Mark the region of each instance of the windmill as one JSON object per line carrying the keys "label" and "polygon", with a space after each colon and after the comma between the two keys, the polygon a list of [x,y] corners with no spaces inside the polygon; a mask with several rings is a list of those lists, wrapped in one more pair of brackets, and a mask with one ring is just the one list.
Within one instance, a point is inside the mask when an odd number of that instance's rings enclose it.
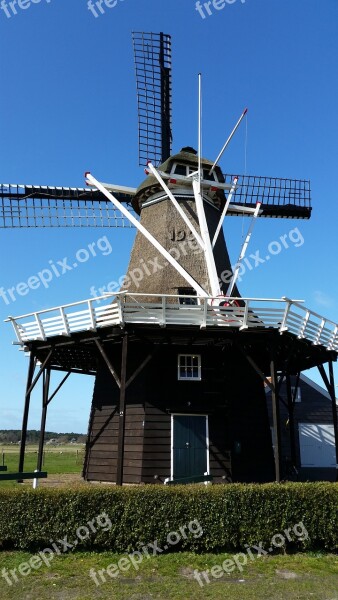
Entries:
{"label": "windmill", "polygon": [[[41,471],[47,406],[71,373],[93,375],[95,379],[83,474],[89,480],[121,483],[169,483],[206,480],[223,481],[267,481],[281,478],[282,453],[279,408],[279,389],[286,378],[289,386],[291,376],[318,365],[334,404],[336,440],[337,432],[332,361],[336,360],[338,348],[338,325],[304,308],[300,300],[242,298],[237,287],[238,275],[257,218],[309,219],[311,214],[309,181],[223,174],[218,162],[246,113],[242,114],[215,161],[202,158],[201,119],[199,114],[198,150],[188,146],[172,155],[171,64],[171,36],[137,31],[133,34],[139,119],[139,163],[146,168],[146,178],[138,188],[100,182],[90,173],[86,173],[86,188],[8,185],[0,185],[0,227],[135,227],[137,231],[124,284],[118,293],[11,318],[19,343],[30,355],[22,430],[19,471],[23,471],[28,414],[32,390],[42,376],[42,406],[41,433],[37,469]],[[235,268],[231,267],[222,226],[225,216],[243,216],[252,219]],[[272,390],[274,425],[274,445],[271,439],[264,388],[267,384]],[[49,390],[52,370],[66,374],[52,395]],[[292,418],[294,398],[289,391],[290,447],[294,440]],[[199,110],[201,114],[201,80],[199,76]],[[329,378],[322,366],[329,362]]]}

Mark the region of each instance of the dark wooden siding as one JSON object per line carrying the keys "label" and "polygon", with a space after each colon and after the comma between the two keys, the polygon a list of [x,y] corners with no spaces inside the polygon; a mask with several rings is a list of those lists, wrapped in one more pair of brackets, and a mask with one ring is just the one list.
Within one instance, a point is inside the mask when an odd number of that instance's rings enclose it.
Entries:
{"label": "dark wooden siding", "polygon": [[[126,423],[124,457],[124,483],[161,483],[171,475],[171,414],[208,414],[210,471],[215,482],[230,481],[266,481],[274,479],[272,447],[264,388],[261,381],[241,355],[226,352],[220,347],[177,346],[168,344],[156,347],[152,359],[127,390],[126,397]],[[104,363],[98,372],[94,389],[85,475],[88,480],[116,481],[117,447],[119,420],[119,389]],[[180,353],[202,354],[202,381],[177,381],[177,358]],[[140,344],[130,344],[128,359],[129,376],[148,353]]]}
{"label": "dark wooden siding", "polygon": [[232,390],[231,407],[229,419],[231,428],[232,463],[233,479],[240,482],[261,482],[274,480],[275,476],[273,458],[273,452],[270,429],[263,382],[244,358],[237,356],[233,361],[231,372],[233,385]]}
{"label": "dark wooden siding", "polygon": [[209,458],[210,470],[215,482],[232,482],[232,474],[231,455],[230,442],[228,430],[228,426],[229,412],[227,407],[222,409],[218,409],[215,413],[209,415],[208,421],[209,433]]}
{"label": "dark wooden siding", "polygon": [[[160,407],[153,405],[149,402],[146,403],[145,416],[145,421],[143,459],[142,480],[147,483],[163,482],[166,477],[170,476],[171,454],[171,415],[166,412],[165,407],[161,406],[161,401],[159,400]],[[154,480],[155,474],[160,479]]]}
{"label": "dark wooden siding", "polygon": [[[210,470],[216,481],[224,481],[222,477],[231,477],[230,451],[226,428],[228,409],[227,402],[224,398],[224,377],[219,374],[220,366],[219,361],[214,362],[215,356],[204,348],[175,346],[175,347],[162,347],[153,361],[153,369],[151,378],[148,383],[145,413],[144,454],[142,478],[145,483],[163,482],[166,477],[171,477],[171,426],[172,414],[205,414],[209,416],[210,458]],[[178,381],[177,373],[178,353],[202,354],[202,382]]]}
{"label": "dark wooden siding", "polygon": [[[268,481],[274,478],[273,458],[271,438],[263,384],[242,357],[228,357],[221,349],[189,347],[161,348],[161,351],[154,360],[151,381],[148,386],[145,413],[144,454],[142,480],[149,483],[163,480],[171,475],[171,414],[208,414],[209,430],[209,449],[210,471],[216,482],[229,481],[232,477],[237,481]],[[177,381],[177,357],[179,353],[197,353],[202,355],[202,382]],[[235,443],[240,441],[241,449],[238,455],[235,454]],[[154,476],[158,476],[159,480],[154,480]]]}
{"label": "dark wooden siding", "polygon": [[[106,366],[102,364],[97,375],[94,389],[91,416],[90,433],[88,443],[85,478],[89,480],[116,482],[119,422],[119,388]],[[143,443],[144,405],[140,398],[140,393],[136,382],[131,384],[128,393],[125,414],[124,474],[124,482],[129,483],[141,483],[141,478]]]}

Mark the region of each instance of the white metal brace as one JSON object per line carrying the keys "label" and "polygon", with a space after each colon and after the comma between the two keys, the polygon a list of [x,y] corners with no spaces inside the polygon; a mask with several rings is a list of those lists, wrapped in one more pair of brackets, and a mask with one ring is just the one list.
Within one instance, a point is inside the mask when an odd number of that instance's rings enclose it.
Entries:
{"label": "white metal brace", "polygon": [[221,291],[213,251],[206,219],[203,200],[201,192],[201,187],[199,181],[193,178],[193,187],[197,214],[202,238],[204,243],[204,253],[208,274],[211,290],[211,295],[215,297],[221,295]]}
{"label": "white metal brace", "polygon": [[233,184],[230,191],[221,216],[213,239],[212,245],[213,249],[215,245],[219,235],[224,219],[226,215],[233,195],[238,181],[238,177],[234,177]]}
{"label": "white metal brace", "polygon": [[148,164],[148,168],[158,181],[167,195],[186,224],[202,249],[204,250],[204,245],[203,241],[201,237],[187,216],[166,184],[163,180],[161,176],[150,161]]}
{"label": "white metal brace", "polygon": [[125,206],[121,203],[97,180],[89,173],[85,174],[87,180],[103,193],[116,207],[146,238],[164,257],[190,285],[195,290],[197,294],[203,297],[208,297],[207,293],[195,280],[152,235],[128,210]]}
{"label": "white metal brace", "polygon": [[[115,184],[101,182],[108,191],[116,193],[122,193],[131,196],[135,196],[137,189],[138,188],[124,186]],[[92,186],[92,184],[88,181],[85,182],[90,186]]]}
{"label": "white metal brace", "polygon": [[235,285],[238,278],[240,266],[244,258],[248,247],[255,223],[260,211],[261,202],[257,202],[255,211],[245,240],[243,245],[231,280],[226,294],[227,297],[230,297]]}
{"label": "white metal brace", "polygon": [[211,175],[215,168],[224,152],[231,140],[238,128],[245,115],[247,114],[248,109],[246,108],[243,112],[241,116],[235,126],[216,159],[212,167],[209,172]]}

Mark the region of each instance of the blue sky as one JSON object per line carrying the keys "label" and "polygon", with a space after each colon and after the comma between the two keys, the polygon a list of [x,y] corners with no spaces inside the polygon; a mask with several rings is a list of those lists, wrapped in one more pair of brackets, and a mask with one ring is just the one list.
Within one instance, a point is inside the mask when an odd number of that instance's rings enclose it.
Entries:
{"label": "blue sky", "polygon": [[[243,173],[247,163],[247,173],[254,174],[311,179],[314,215],[310,221],[259,220],[249,250],[260,250],[264,257],[269,243],[298,226],[304,244],[294,244],[257,269],[246,273],[240,285],[241,295],[278,298],[284,295],[305,300],[308,307],[338,321],[337,217],[338,213],[336,182],[338,148],[337,83],[338,38],[336,34],[338,7],[337,0],[235,0],[203,19],[195,8],[195,0],[118,0],[114,8],[105,7],[105,13],[95,18],[84,0],[43,0],[29,4],[25,1],[27,8],[0,10],[0,182],[83,186],[83,173],[88,169],[99,179],[136,187],[144,177],[137,159],[137,117],[131,31],[163,31],[173,35],[173,72],[174,150],[197,143],[197,73],[203,72],[204,155],[214,159],[244,107],[249,107],[247,126],[243,124],[220,163],[225,172]],[[49,261],[59,261],[107,235],[112,252],[94,256],[78,269],[52,281],[48,287],[34,291],[7,304],[0,297],[0,373],[1,381],[0,428],[20,428],[27,366],[27,360],[11,342],[15,338],[10,325],[2,323],[4,318],[87,298],[93,285],[99,287],[125,274],[133,238],[132,231],[90,229],[46,230],[0,230],[0,287],[9,288],[48,267]],[[48,430],[86,432],[93,379],[73,375],[49,408]],[[224,228],[232,260],[236,261],[246,221],[227,218]],[[38,429],[40,416],[40,389],[33,397],[29,427]]]}

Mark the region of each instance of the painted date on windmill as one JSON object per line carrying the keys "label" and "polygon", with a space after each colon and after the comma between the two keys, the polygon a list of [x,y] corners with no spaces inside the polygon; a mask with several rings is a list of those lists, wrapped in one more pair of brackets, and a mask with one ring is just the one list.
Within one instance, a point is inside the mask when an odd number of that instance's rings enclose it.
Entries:
{"label": "painted date on windmill", "polygon": [[174,229],[176,228],[169,230],[169,239],[172,241],[176,241],[180,242],[186,239],[189,240],[193,240],[194,236],[190,233],[183,229]]}

